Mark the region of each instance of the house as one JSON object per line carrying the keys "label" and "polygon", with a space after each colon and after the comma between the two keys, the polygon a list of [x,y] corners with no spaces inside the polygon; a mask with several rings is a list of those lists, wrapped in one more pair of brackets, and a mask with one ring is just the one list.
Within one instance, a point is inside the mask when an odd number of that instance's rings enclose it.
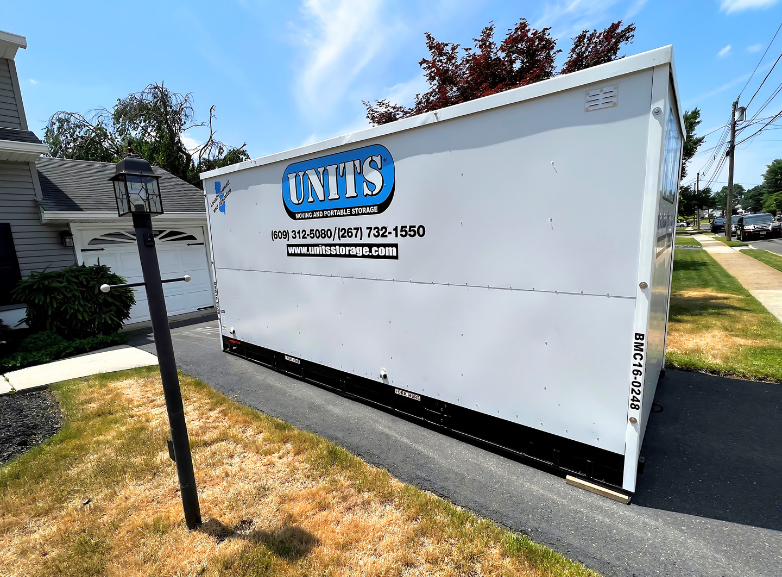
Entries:
{"label": "house", "polygon": [[[49,148],[28,128],[15,65],[16,50],[27,47],[25,37],[0,31],[0,320],[13,328],[25,314],[25,305],[11,302],[10,292],[17,283],[35,271],[55,271],[74,264],[105,264],[131,282],[142,282],[142,274],[130,215],[119,219],[112,184],[108,179],[114,174],[115,164],[45,157]],[[214,304],[203,191],[155,166],[153,171],[158,174],[164,213],[153,218],[162,278],[174,278],[189,274],[193,279],[188,283],[172,283],[164,285],[169,316],[213,310]],[[143,289],[136,291],[136,304],[126,325],[145,321],[150,318]]]}

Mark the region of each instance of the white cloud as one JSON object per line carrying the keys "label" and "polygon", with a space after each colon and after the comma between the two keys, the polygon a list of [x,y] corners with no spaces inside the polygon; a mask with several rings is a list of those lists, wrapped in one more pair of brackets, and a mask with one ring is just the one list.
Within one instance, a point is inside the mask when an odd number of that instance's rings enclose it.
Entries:
{"label": "white cloud", "polygon": [[751,9],[762,9],[770,7],[776,4],[780,0],[721,0],[720,10],[729,14],[734,12],[738,12]]}
{"label": "white cloud", "polygon": [[370,127],[369,122],[362,116],[334,130],[324,134],[314,133],[310,134],[299,146],[304,146],[337,137],[361,131]]}
{"label": "white cloud", "polygon": [[301,9],[304,21],[291,26],[293,42],[304,48],[301,57],[304,66],[297,67],[296,97],[305,113],[312,115],[328,113],[342,98],[362,71],[373,61],[386,46],[388,37],[394,33],[394,23],[383,17],[384,2],[380,0],[368,2],[364,0],[304,0]]}
{"label": "white cloud", "polygon": [[187,135],[183,134],[182,133],[181,138],[182,142],[185,146],[188,152],[192,154],[198,150],[202,145],[199,141]]}
{"label": "white cloud", "polygon": [[[684,103],[684,108],[689,109],[702,101],[731,88],[746,81],[750,78],[751,74],[747,73],[728,82],[723,84],[717,88],[706,93],[701,94],[695,97],[690,99]],[[772,63],[770,62],[758,68],[757,73],[763,73],[771,67]]]}
{"label": "white cloud", "polygon": [[625,15],[623,19],[624,21],[628,21],[641,11],[644,6],[648,0],[636,0],[630,7]]}
{"label": "white cloud", "polygon": [[760,51],[763,47],[763,44],[755,44],[753,45],[749,46],[745,49],[749,52],[752,53]]}
{"label": "white cloud", "polygon": [[721,58],[726,56],[729,53],[731,49],[731,45],[727,45],[722,49],[718,52],[717,56]]}
{"label": "white cloud", "polygon": [[573,37],[583,30],[592,28],[607,18],[609,9],[621,0],[569,0],[564,2],[546,3],[541,16],[533,23],[534,28],[552,27],[552,35],[556,38]]}
{"label": "white cloud", "polygon": [[30,77],[29,82],[34,85],[35,85],[39,83],[38,81],[31,78]]}
{"label": "white cloud", "polygon": [[389,100],[391,103],[409,106],[413,104],[415,95],[423,93],[427,91],[429,87],[422,73],[418,73],[412,78],[406,82],[398,83],[386,90],[382,98]]}

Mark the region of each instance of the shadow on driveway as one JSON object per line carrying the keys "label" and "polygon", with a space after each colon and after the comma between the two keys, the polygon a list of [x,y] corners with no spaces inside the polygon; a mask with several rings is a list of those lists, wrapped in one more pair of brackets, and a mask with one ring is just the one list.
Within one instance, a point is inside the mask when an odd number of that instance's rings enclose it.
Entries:
{"label": "shadow on driveway", "polygon": [[662,413],[652,413],[641,453],[646,459],[644,475],[640,475],[633,503],[637,505],[782,531],[782,385],[730,379],[696,373],[668,371],[666,378],[661,380],[654,400],[664,408]]}

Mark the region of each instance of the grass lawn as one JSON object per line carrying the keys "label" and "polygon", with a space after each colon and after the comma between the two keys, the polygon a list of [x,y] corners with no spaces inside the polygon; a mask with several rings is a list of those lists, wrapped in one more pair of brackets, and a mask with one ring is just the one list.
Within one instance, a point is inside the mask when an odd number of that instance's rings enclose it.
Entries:
{"label": "grass lawn", "polygon": [[677,235],[675,238],[675,244],[678,246],[701,246],[700,242],[688,235]]}
{"label": "grass lawn", "polygon": [[782,382],[782,324],[774,317],[720,265],[706,251],[682,250],[675,253],[666,364],[670,367],[757,379],[766,379]]}
{"label": "grass lawn", "polygon": [[745,250],[741,250],[740,252],[758,260],[777,270],[782,271],[782,256],[763,249],[749,249]]}
{"label": "grass lawn", "polygon": [[192,533],[185,528],[175,469],[167,454],[168,424],[157,366],[59,383],[53,387],[66,418],[63,429],[50,440],[0,468],[0,576],[197,575],[252,576],[349,575],[479,575],[584,576],[596,574],[550,550],[423,491],[403,483],[326,440],[240,405],[195,379],[180,374],[204,525]]}
{"label": "grass lawn", "polygon": [[715,235],[713,239],[721,242],[731,247],[744,247],[749,246],[748,244],[740,241],[736,240],[727,241],[725,236],[721,236]]}

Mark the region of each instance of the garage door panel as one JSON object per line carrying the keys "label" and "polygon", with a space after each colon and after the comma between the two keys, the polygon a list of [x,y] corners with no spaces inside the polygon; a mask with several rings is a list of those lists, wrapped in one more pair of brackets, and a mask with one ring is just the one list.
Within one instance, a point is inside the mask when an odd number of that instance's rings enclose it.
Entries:
{"label": "garage door panel", "polygon": [[199,246],[181,250],[181,256],[183,267],[202,268],[207,265],[206,264],[205,250],[203,246]]}
{"label": "garage door panel", "polygon": [[203,269],[185,268],[185,274],[189,274],[191,276],[191,280],[189,284],[195,289],[201,287],[202,285],[208,287],[210,283],[209,275],[207,271]]}
{"label": "garage door panel", "polygon": [[125,274],[130,274],[141,275],[142,273],[140,259],[137,252],[123,252],[118,255],[119,257],[120,265]]}
{"label": "garage door panel", "polygon": [[83,261],[87,266],[100,265],[109,266],[114,273],[118,268],[118,259],[116,254],[108,253],[89,253],[83,256]]}
{"label": "garage door panel", "polygon": [[196,292],[190,292],[188,295],[190,307],[193,309],[196,309],[206,307],[213,306],[211,291],[207,290]]}
{"label": "garage door panel", "polygon": [[190,311],[189,300],[187,294],[179,294],[175,295],[166,295],[166,307],[169,314],[177,314]]}
{"label": "garage door panel", "polygon": [[[157,240],[156,246],[162,279],[180,278],[186,274],[191,276],[190,283],[178,282],[163,285],[166,307],[170,316],[195,311],[200,308],[213,306],[211,279],[204,245],[188,246],[186,241],[166,241]],[[112,243],[110,238],[101,251],[85,251],[82,255],[84,263],[88,265],[104,264],[110,267],[113,272],[125,278],[128,283],[144,282],[137,246],[133,243]],[[145,288],[140,287],[135,290],[136,303],[131,309],[131,316],[127,323],[146,321],[150,318]],[[89,238],[96,239],[98,234],[91,232]],[[102,237],[111,236],[109,231],[101,233]],[[189,232],[200,238],[200,234]]]}
{"label": "garage door panel", "polygon": [[182,274],[181,272],[183,268],[181,258],[178,250],[165,250],[158,252],[158,257],[161,273],[166,274]]}

